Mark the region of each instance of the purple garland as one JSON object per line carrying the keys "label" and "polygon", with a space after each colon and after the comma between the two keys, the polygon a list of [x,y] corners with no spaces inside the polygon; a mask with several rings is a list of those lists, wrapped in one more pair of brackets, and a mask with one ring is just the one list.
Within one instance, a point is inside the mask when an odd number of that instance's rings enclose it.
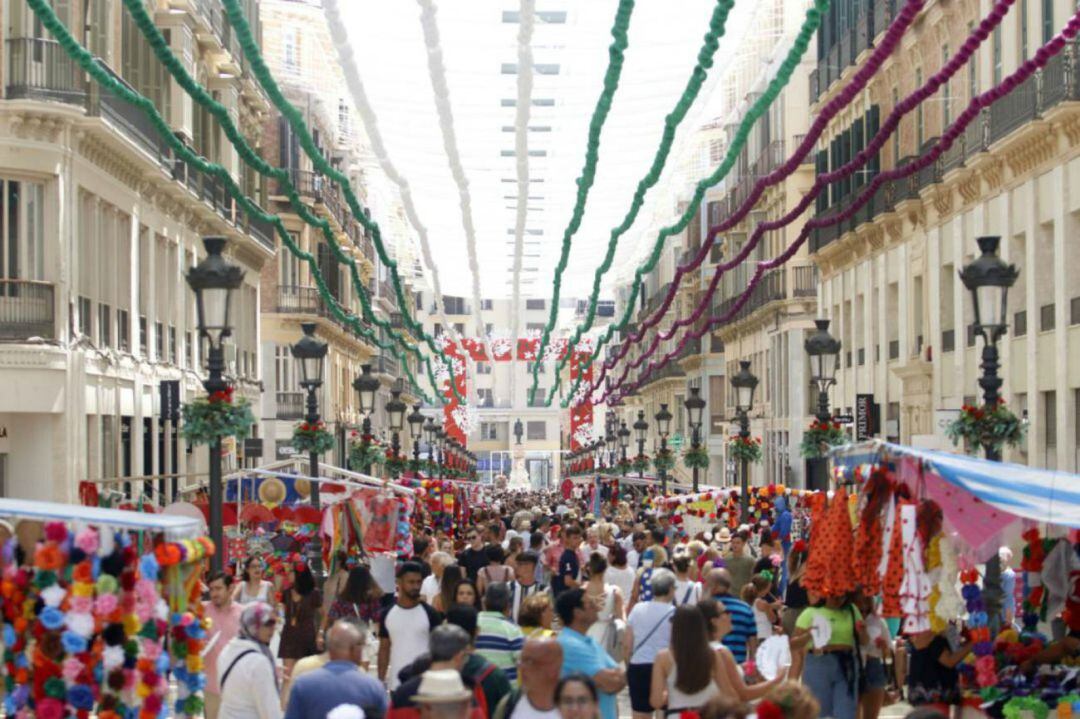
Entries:
{"label": "purple garland", "polygon": [[[997,86],[973,98],[967,107],[949,127],[931,150],[920,158],[901,167],[879,173],[849,207],[835,216],[808,220],[799,235],[783,253],[772,260],[758,263],[753,278],[733,306],[723,315],[706,322],[701,329],[686,334],[676,348],[658,361],[650,362],[645,371],[625,390],[617,393],[616,400],[636,390],[650,373],[663,366],[679,355],[690,340],[700,338],[712,328],[730,321],[746,303],[766,271],[781,266],[793,256],[809,236],[812,230],[837,224],[851,219],[885,182],[906,178],[932,164],[949,149],[981,111],[1007,95],[1061,51],[1080,31],[1080,11],[1076,12],[1063,30],[1035,53],[1034,58],[1027,60],[1013,73]],[[619,381],[606,389],[600,402],[604,401],[621,387],[629,370],[629,365]],[[697,321],[708,305],[703,303],[683,324],[691,324]],[[763,232],[783,225],[785,217],[780,220],[760,225],[758,229]],[[650,347],[649,355],[654,350],[660,339],[659,333]],[[964,46],[966,50],[973,41],[970,37]]]}
{"label": "purple garland", "polygon": [[[697,269],[708,255],[718,235],[732,228],[747,215],[767,188],[791,175],[810,152],[828,122],[852,101],[895,48],[910,21],[905,14],[914,6],[912,18],[919,11],[921,3],[913,0],[896,19],[879,46],[841,94],[828,103],[800,145],[786,163],[758,181],[747,198],[734,214],[709,230],[706,241],[687,265],[679,266],[664,301],[653,315],[642,323],[639,331],[633,332],[622,343],[614,356],[605,361],[593,387],[598,386],[606,375],[644,336],[646,331],[660,322],[670,307],[684,275]],[[769,229],[781,228],[794,221],[829,183],[853,173],[882,148],[903,117],[932,95],[961,68],[1002,20],[1015,0],[1000,0],[967,39],[957,54],[922,86],[895,107],[870,143],[844,166],[818,177],[811,189],[794,209],[779,220],[759,226],[749,241],[730,262],[719,264],[699,308],[707,307],[723,273],[742,263]],[[648,351],[632,366],[637,368],[645,358],[653,353],[660,339],[670,339],[678,328],[692,324],[694,320],[678,320],[663,337],[655,336]]]}

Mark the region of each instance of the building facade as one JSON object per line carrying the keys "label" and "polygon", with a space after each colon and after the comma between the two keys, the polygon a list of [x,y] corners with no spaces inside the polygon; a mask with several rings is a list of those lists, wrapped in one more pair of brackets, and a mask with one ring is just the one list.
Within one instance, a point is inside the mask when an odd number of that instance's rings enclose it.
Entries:
{"label": "building facade", "polygon": [[[258,405],[260,383],[259,272],[274,252],[271,228],[244,214],[220,182],[177,160],[155,127],[135,108],[88,80],[21,0],[4,0],[3,99],[0,103],[0,181],[3,187],[0,280],[0,496],[73,502],[85,480],[134,495],[171,496],[177,485],[198,480],[205,471],[206,451],[193,451],[177,434],[179,404],[201,394],[204,354],[196,329],[194,298],[183,279],[186,271],[206,256],[200,239],[211,234],[229,238],[228,256],[245,270],[244,283],[233,297],[233,333],[226,346],[227,373],[239,393]],[[263,199],[256,177],[242,168],[217,123],[182,92],[162,68],[120,3],[55,1],[56,15],[111,73],[152,100],[178,136],[195,151],[224,166],[257,204]],[[259,146],[261,122],[270,106],[250,77],[222,11],[205,2],[169,7],[163,0],[147,6],[188,70],[223,102],[253,146]],[[230,444],[228,462],[238,462],[239,447]],[[245,7],[256,18],[257,2],[250,0]],[[116,478],[142,478],[122,484]]]}
{"label": "building facade", "polygon": [[[853,219],[817,232],[810,244],[823,275],[819,301],[844,346],[833,405],[851,408],[859,395],[871,395],[881,420],[874,433],[886,439],[928,447],[953,449],[942,430],[964,403],[982,402],[977,383],[982,343],[971,329],[974,303],[957,275],[978,253],[975,238],[985,235],[1001,236],[1001,257],[1019,267],[1020,277],[1008,296],[1009,329],[1001,343],[1003,396],[1013,410],[1030,421],[1025,445],[1006,452],[1006,460],[1076,472],[1080,406],[1080,368],[1073,359],[1080,339],[1080,300],[1071,277],[1080,264],[1080,245],[1075,230],[1080,203],[1077,67],[1079,55],[1072,43],[1043,70],[977,117],[953,148],[931,166],[907,178],[884,184]],[[904,120],[868,172],[902,166],[927,151],[975,94],[995,87],[1065,25],[1075,9],[1066,1],[1018,2],[965,68]],[[818,147],[821,172],[857,151],[872,133],[849,131],[866,114],[883,122],[895,104],[940,68],[990,8],[989,1],[948,3],[930,2],[898,51],[872,80],[857,108],[836,119]],[[832,97],[867,48],[854,39],[879,36],[895,9],[888,3],[873,3],[872,13],[855,13],[822,38],[811,91],[819,108]],[[842,212],[865,183],[835,184],[816,212],[821,218]],[[853,30],[870,25],[872,33]]]}

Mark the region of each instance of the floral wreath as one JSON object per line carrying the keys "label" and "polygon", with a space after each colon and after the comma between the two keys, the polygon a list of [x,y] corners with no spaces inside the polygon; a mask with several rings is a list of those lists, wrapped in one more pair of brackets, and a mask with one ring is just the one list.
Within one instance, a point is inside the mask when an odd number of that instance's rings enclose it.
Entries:
{"label": "floral wreath", "polygon": [[333,449],[334,443],[334,437],[326,428],[326,424],[321,420],[314,423],[303,421],[295,425],[291,443],[293,448],[298,452],[304,454],[316,453],[323,454]]}
{"label": "floral wreath", "polygon": [[669,449],[659,450],[653,461],[653,466],[657,472],[668,472],[674,468],[675,464],[675,458],[672,450]]}
{"label": "floral wreath", "polygon": [[251,426],[255,421],[248,399],[241,397],[234,400],[234,390],[231,386],[213,393],[208,397],[197,398],[182,406],[183,425],[181,429],[182,436],[194,445],[210,444],[227,436],[246,437]]}
{"label": "floral wreath", "polygon": [[745,461],[755,464],[761,461],[763,455],[760,438],[744,437],[735,434],[728,442],[728,457],[737,461]]}
{"label": "floral wreath", "polygon": [[632,460],[631,465],[633,471],[640,474],[649,468],[650,462],[648,455],[644,454],[639,454]]}
{"label": "floral wreath", "polygon": [[370,434],[361,435],[354,431],[351,435],[348,462],[352,471],[360,472],[366,470],[371,471],[383,463],[386,457],[385,451],[377,440]]}
{"label": "floral wreath", "polygon": [[970,454],[976,452],[982,445],[988,445],[999,452],[1005,445],[1016,447],[1022,442],[1026,434],[1027,425],[1008,408],[1000,397],[992,407],[984,406],[963,405],[958,418],[947,425],[945,429],[946,436],[956,445],[963,443],[966,452]]}
{"label": "floral wreath", "polygon": [[701,469],[708,469],[710,462],[710,457],[703,447],[700,446],[696,447],[692,447],[683,453],[683,463],[685,467],[692,469],[696,468]]}
{"label": "floral wreath", "polygon": [[406,470],[408,463],[405,457],[399,452],[395,453],[394,448],[388,448],[385,452],[385,456],[384,465],[387,472],[392,478],[398,478]]}
{"label": "floral wreath", "polygon": [[823,421],[815,419],[804,433],[800,448],[801,455],[805,458],[819,458],[827,456],[830,448],[847,443],[848,437],[838,422]]}

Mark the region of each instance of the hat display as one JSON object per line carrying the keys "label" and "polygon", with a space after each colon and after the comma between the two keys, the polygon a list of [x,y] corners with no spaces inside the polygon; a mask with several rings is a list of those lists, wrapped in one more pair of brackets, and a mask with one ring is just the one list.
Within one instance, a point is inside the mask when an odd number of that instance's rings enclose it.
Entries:
{"label": "hat display", "polygon": [[311,495],[311,481],[306,478],[298,478],[293,481],[295,491],[301,498],[306,499]]}
{"label": "hat display", "polygon": [[414,698],[414,702],[425,703],[449,703],[467,701],[471,698],[472,694],[464,685],[460,675],[456,670],[448,669],[444,670],[427,670],[422,676],[418,691]]}
{"label": "hat display", "polygon": [[284,482],[275,476],[262,481],[259,486],[258,491],[258,498],[261,503],[266,504],[280,504],[286,497],[287,491]]}

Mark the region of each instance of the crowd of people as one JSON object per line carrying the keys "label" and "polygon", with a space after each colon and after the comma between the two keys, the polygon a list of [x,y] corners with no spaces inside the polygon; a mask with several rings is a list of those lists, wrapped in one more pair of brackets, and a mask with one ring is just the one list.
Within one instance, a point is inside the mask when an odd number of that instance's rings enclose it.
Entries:
{"label": "crowd of people", "polygon": [[[469,525],[453,532],[424,527],[413,538],[414,555],[397,561],[394,586],[380,586],[366,563],[339,553],[320,591],[310,569],[301,562],[289,567],[279,587],[266,580],[259,558],[246,558],[235,578],[225,573],[209,577],[207,610],[212,626],[207,662],[206,712],[209,719],[323,718],[335,707],[354,707],[366,717],[472,719],[616,719],[624,690],[634,719],[693,714],[704,719],[757,715],[774,719],[876,719],[887,699],[896,699],[909,676],[913,701],[945,704],[956,689],[956,665],[967,651],[930,633],[901,640],[879,615],[873,596],[819,597],[801,586],[808,553],[805,541],[784,547],[768,526],[719,527],[691,536],[668,517],[624,500],[609,502],[597,516],[584,504],[548,495],[503,494],[487,508],[474,508]],[[758,648],[768,644],[769,662],[757,666]]]}

